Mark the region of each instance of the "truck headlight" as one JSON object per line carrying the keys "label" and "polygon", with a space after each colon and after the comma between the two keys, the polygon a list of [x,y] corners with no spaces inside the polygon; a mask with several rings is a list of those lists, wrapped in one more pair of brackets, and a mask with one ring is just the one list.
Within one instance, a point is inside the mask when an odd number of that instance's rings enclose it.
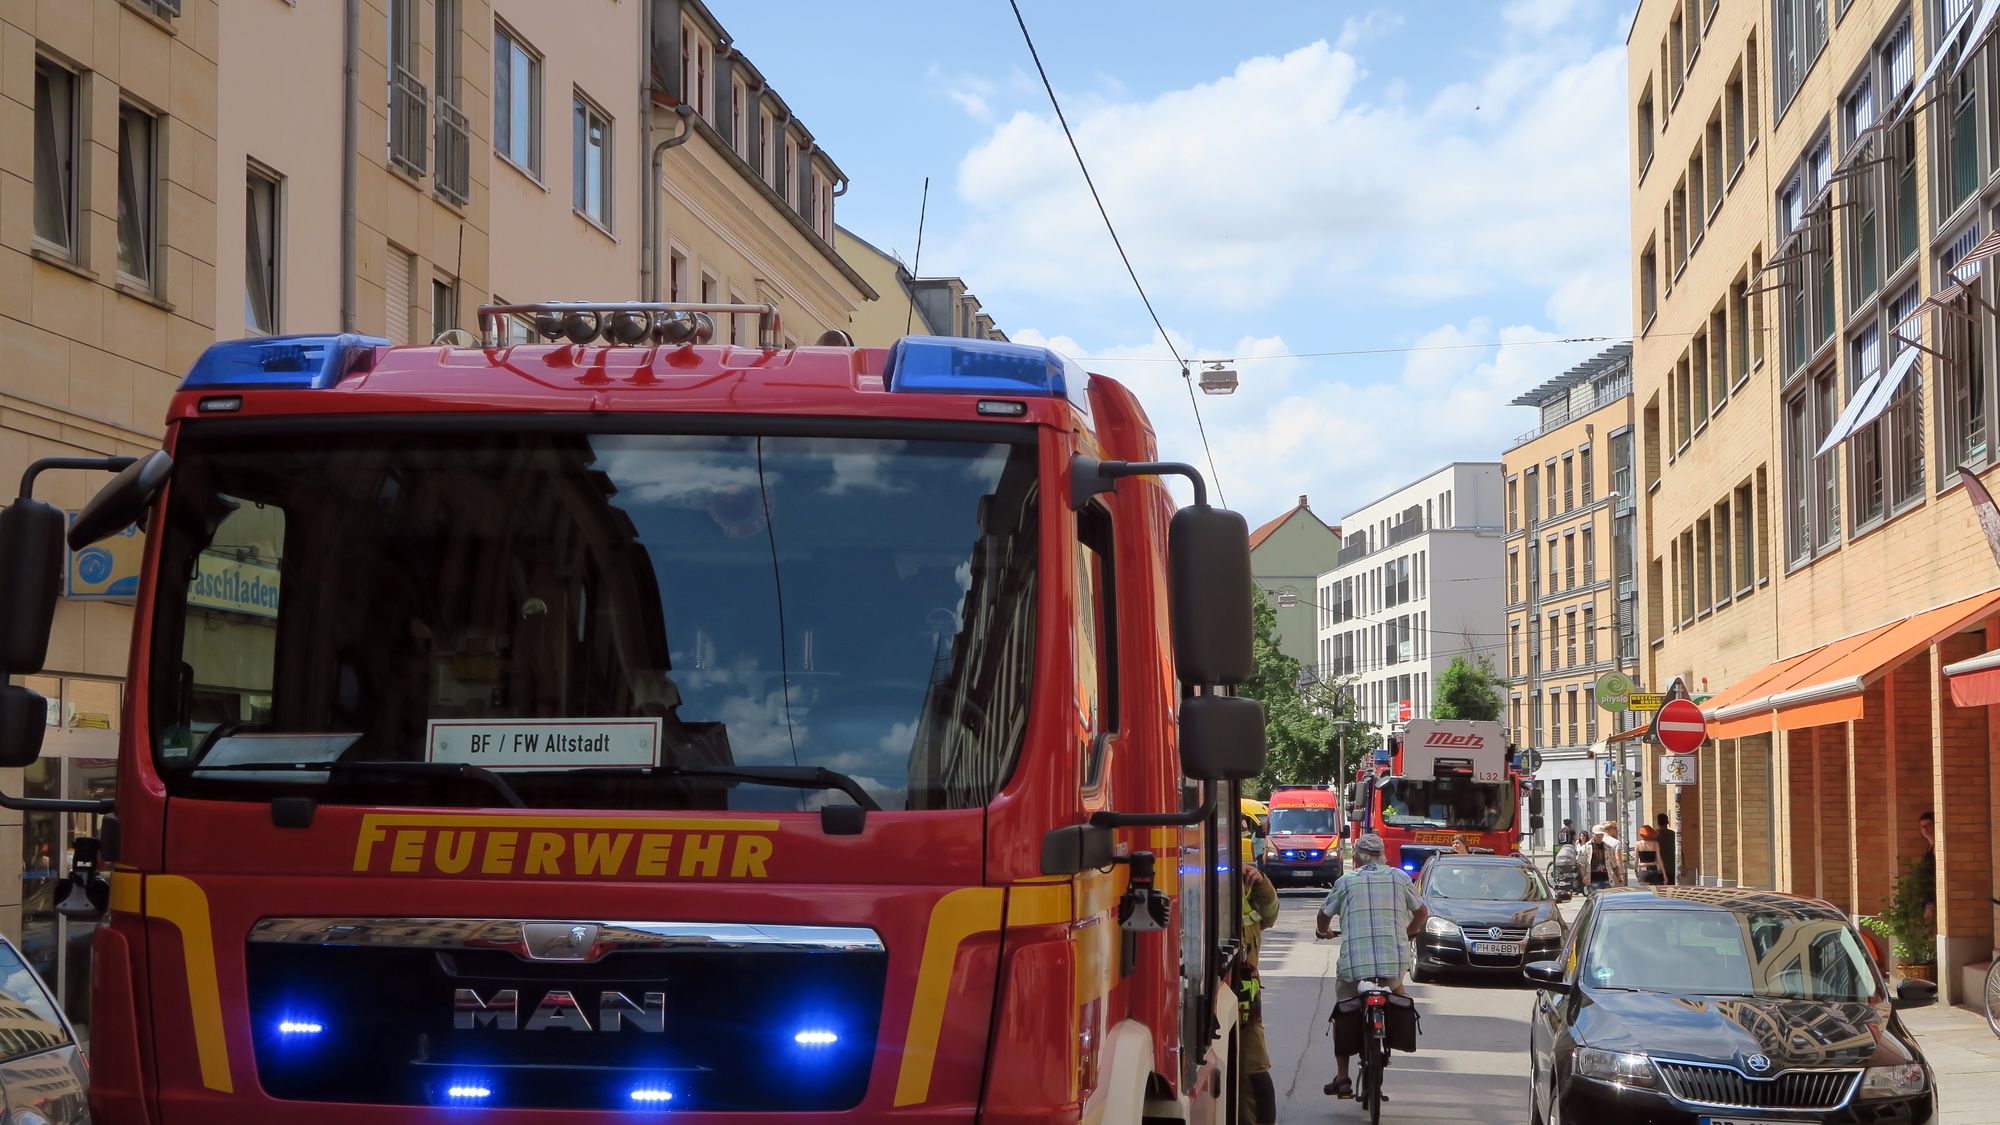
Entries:
{"label": "truck headlight", "polygon": [[1578,1076],[1626,1086],[1651,1088],[1657,1085],[1650,1058],[1644,1054],[1619,1052],[1578,1046],[1573,1053],[1573,1071]]}
{"label": "truck headlight", "polygon": [[1531,939],[1560,939],[1563,934],[1561,923],[1553,918],[1535,924],[1531,929],[1529,935]]}
{"label": "truck headlight", "polygon": [[1857,1095],[1862,1098],[1884,1098],[1909,1096],[1923,1093],[1928,1087],[1928,1077],[1922,1065],[1914,1062],[1883,1067],[1872,1067],[1865,1070]]}
{"label": "truck headlight", "polygon": [[1462,939],[1462,931],[1458,925],[1450,921],[1433,915],[1425,921],[1424,931],[1427,935],[1445,938]]}

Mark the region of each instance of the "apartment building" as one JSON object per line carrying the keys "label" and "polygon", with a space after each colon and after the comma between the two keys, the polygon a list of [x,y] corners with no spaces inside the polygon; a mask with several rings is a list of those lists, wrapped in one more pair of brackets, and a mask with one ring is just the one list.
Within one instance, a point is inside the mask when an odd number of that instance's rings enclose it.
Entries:
{"label": "apartment building", "polygon": [[[217,0],[125,0],[98,4],[11,4],[0,8],[0,105],[12,130],[0,153],[0,334],[10,358],[0,371],[0,474],[13,481],[37,457],[139,455],[156,447],[167,403],[186,366],[215,335],[214,258],[219,12]],[[44,674],[21,679],[50,700],[44,756],[27,770],[0,770],[0,790],[37,797],[99,797],[112,792],[130,631],[133,536],[73,561]],[[87,1023],[90,925],[61,920],[54,911],[55,878],[73,835],[95,834],[97,818],[78,814],[0,812],[0,930],[13,938],[79,1023]],[[37,483],[37,497],[75,511],[102,480],[80,473],[52,473]]]}
{"label": "apartment building", "polygon": [[854,268],[879,297],[865,303],[854,313],[850,332],[857,345],[885,348],[906,334],[954,336],[1005,341],[1007,337],[959,277],[915,278],[897,255],[877,247],[845,227],[836,227],[836,248],[843,260]]}
{"label": "apartment building", "polygon": [[[1777,0],[1769,4],[1644,0],[1628,41],[1634,147],[1635,387],[1640,407],[1647,682],[1682,678],[1707,700],[1712,736],[1678,808],[1687,860],[1702,883],[1768,886],[1820,896],[1860,915],[1882,910],[1896,874],[1924,851],[1917,816],[1936,810],[1940,978],[1949,999],[1962,988],[1959,972],[1992,949],[1995,719],[1988,707],[1960,704],[1952,671],[2000,643],[2000,581],[1960,477],[1994,465],[1996,317],[1981,274],[2000,243],[1989,238],[2000,202],[2000,61],[1991,0]],[[1648,805],[1670,805],[1656,786]]]}
{"label": "apartment building", "polygon": [[[641,266],[649,271],[648,289],[660,300],[774,304],[781,313],[784,346],[815,342],[829,332],[848,332],[860,305],[880,295],[837,250],[836,198],[848,188],[846,175],[702,0],[651,0],[652,118],[656,132],[657,196],[652,249]],[[737,317],[735,342],[753,343],[755,322]]]}
{"label": "apartment building", "polygon": [[1252,579],[1273,607],[1279,651],[1299,661],[1302,673],[1316,680],[1321,673],[1316,656],[1318,606],[1313,595],[1319,576],[1336,567],[1342,545],[1340,526],[1323,523],[1310,509],[1308,496],[1300,495],[1296,505],[1253,530],[1250,537]]}
{"label": "apartment building", "polygon": [[1435,681],[1455,655],[1500,662],[1504,632],[1500,462],[1455,462],[1353,511],[1339,523],[1345,535],[1335,566],[1317,580],[1318,665],[1326,679],[1350,680],[1361,720],[1381,725],[1429,715]]}
{"label": "apartment building", "polygon": [[1605,770],[1628,760],[1629,746],[1610,737],[1631,725],[1629,714],[1601,711],[1594,688],[1598,678],[1613,670],[1636,676],[1638,665],[1636,554],[1635,424],[1629,345],[1617,345],[1516,397],[1513,405],[1535,409],[1537,421],[1502,457],[1506,494],[1506,566],[1508,721],[1517,746],[1539,750],[1543,763],[1535,774],[1548,810],[1541,842],[1548,845],[1565,817],[1578,825],[1611,819],[1630,825],[1634,806],[1616,807],[1614,779]]}

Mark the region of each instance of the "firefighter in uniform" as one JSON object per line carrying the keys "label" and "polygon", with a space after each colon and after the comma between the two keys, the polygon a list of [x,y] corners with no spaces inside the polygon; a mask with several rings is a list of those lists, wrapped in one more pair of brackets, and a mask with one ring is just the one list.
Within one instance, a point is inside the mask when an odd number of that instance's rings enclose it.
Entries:
{"label": "firefighter in uniform", "polygon": [[1281,905],[1274,887],[1254,865],[1247,865],[1242,869],[1244,884],[1243,912],[1244,954],[1236,972],[1236,989],[1239,997],[1245,1079],[1242,1085],[1241,1120],[1259,1125],[1272,1125],[1276,1120],[1275,1086],[1270,1073],[1272,1064],[1266,1048],[1262,1018],[1261,987],[1257,967],[1262,932],[1277,924]]}

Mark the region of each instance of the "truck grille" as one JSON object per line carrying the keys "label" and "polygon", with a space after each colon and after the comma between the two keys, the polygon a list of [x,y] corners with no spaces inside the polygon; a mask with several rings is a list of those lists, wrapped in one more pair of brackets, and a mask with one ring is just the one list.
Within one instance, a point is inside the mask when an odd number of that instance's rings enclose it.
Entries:
{"label": "truck grille", "polygon": [[1791,1070],[1769,1078],[1751,1078],[1729,1067],[1654,1060],[1673,1095],[1681,1101],[1702,1106],[1732,1109],[1785,1110],[1827,1110],[1839,1108],[1849,1100],[1861,1074],[1858,1070]]}

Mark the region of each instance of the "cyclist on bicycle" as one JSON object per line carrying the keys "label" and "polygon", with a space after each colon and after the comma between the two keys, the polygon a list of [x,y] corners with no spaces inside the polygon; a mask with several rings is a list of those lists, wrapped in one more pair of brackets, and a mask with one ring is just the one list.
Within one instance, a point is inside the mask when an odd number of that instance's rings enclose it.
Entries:
{"label": "cyclist on bicycle", "polygon": [[[1384,862],[1385,846],[1378,834],[1365,833],[1354,842],[1354,868],[1337,881],[1318,910],[1317,935],[1323,939],[1332,937],[1331,920],[1336,915],[1342,919],[1342,942],[1337,961],[1336,1002],[1357,996],[1362,981],[1375,981],[1400,994],[1412,963],[1411,939],[1420,933],[1429,913],[1408,875]],[[1328,1095],[1351,1097],[1354,1091],[1349,1075],[1351,1055],[1340,1055],[1335,1079],[1323,1088]]]}

